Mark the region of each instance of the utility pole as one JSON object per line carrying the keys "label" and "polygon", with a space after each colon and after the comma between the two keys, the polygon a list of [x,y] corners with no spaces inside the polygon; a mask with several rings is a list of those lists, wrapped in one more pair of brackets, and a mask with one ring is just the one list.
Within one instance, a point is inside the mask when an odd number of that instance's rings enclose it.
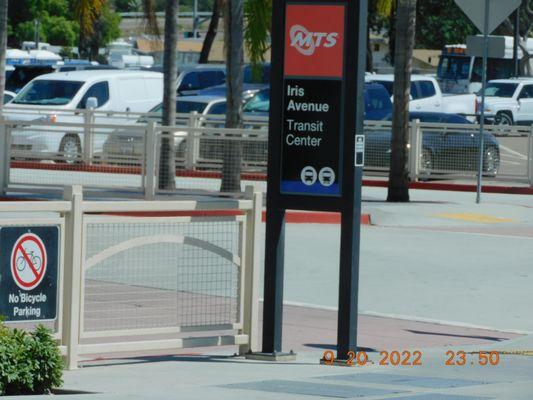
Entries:
{"label": "utility pole", "polygon": [[520,11],[521,7],[519,6],[515,12],[514,19],[514,40],[513,49],[514,71],[514,76],[517,77],[520,75],[520,61],[518,57],[518,46],[520,38]]}

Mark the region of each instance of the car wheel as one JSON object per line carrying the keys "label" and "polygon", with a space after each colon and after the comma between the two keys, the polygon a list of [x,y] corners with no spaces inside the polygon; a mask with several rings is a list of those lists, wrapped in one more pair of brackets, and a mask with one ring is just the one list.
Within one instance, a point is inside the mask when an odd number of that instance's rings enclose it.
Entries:
{"label": "car wheel", "polygon": [[495,123],[496,125],[505,126],[509,126],[514,124],[513,118],[511,117],[513,116],[506,112],[498,112],[495,119]]}
{"label": "car wheel", "polygon": [[76,135],[70,134],[66,134],[62,139],[60,143],[59,150],[59,162],[71,164],[78,162],[81,156],[81,145],[79,137]]}
{"label": "car wheel", "polygon": [[492,147],[487,147],[484,152],[483,165],[483,172],[489,176],[496,176],[498,172],[500,164],[500,159],[499,152],[496,148]]}

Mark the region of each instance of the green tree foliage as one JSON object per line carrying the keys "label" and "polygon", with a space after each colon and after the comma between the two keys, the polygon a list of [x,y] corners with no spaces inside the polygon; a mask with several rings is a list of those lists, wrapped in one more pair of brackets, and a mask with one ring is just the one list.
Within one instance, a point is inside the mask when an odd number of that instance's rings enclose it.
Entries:
{"label": "green tree foliage", "polygon": [[[117,12],[143,12],[143,0],[114,0],[114,7]],[[213,7],[214,0],[198,0],[198,11],[210,11]],[[180,11],[189,12],[193,10],[194,4],[194,0],[180,0]],[[166,0],[154,0],[155,12],[164,12]]]}
{"label": "green tree foliage", "polygon": [[79,25],[62,16],[57,17],[55,16],[49,16],[42,20],[43,31],[46,37],[46,41],[54,45],[63,46],[71,46],[75,45],[79,32]]}
{"label": "green tree foliage", "polygon": [[244,32],[244,44],[249,54],[251,63],[253,67],[253,73],[254,79],[260,79],[261,75],[261,63],[265,61],[264,56],[270,47],[270,44],[268,39],[270,31],[272,8],[272,0],[246,0],[244,3],[245,27]]}
{"label": "green tree foliage", "polygon": [[[80,5],[95,5],[94,0],[83,1],[79,0],[9,0],[9,44],[14,47],[20,46],[23,41],[34,40],[35,34],[35,20],[39,20],[40,24],[39,35],[41,41],[60,46],[73,47],[77,45],[80,32],[80,25],[74,11],[80,11]],[[98,45],[103,46],[120,36],[119,24],[121,19],[110,6],[111,2],[106,0],[99,0],[103,5],[94,19],[90,21],[93,25],[86,25],[85,29],[90,32],[95,24],[99,33],[88,41],[92,44],[96,41]]]}
{"label": "green tree foliage", "polygon": [[476,28],[454,2],[454,0],[424,0],[418,2],[417,11],[416,47],[421,48],[438,49],[443,48],[445,44],[465,43],[467,36],[479,33]]}
{"label": "green tree foliage", "polygon": [[12,46],[16,46],[20,45],[22,41],[33,40],[35,36],[35,27],[34,20],[39,20],[40,24],[39,35],[41,41],[50,42],[55,45],[60,45],[73,46],[76,42],[79,30],[79,26],[76,22],[72,20],[71,5],[69,0],[9,0],[9,12],[10,34],[9,42]]}

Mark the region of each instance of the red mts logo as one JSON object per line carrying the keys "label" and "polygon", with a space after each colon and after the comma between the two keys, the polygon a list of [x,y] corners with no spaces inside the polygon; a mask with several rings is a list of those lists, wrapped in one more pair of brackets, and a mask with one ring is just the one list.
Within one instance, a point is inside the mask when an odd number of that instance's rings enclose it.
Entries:
{"label": "red mts logo", "polygon": [[286,12],[285,41],[285,60],[284,75],[291,76],[342,77],[343,73],[344,38],[345,16],[345,5],[287,5]]}

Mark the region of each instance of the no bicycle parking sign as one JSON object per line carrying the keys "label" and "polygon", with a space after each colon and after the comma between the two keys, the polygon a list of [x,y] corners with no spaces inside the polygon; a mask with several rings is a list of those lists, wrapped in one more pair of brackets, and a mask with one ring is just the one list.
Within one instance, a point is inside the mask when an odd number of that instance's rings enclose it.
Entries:
{"label": "no bicycle parking sign", "polygon": [[34,227],[10,226],[8,227],[0,227],[0,314],[7,322],[14,321],[33,321],[54,320],[57,316],[58,282],[59,248],[59,226],[42,226]]}

